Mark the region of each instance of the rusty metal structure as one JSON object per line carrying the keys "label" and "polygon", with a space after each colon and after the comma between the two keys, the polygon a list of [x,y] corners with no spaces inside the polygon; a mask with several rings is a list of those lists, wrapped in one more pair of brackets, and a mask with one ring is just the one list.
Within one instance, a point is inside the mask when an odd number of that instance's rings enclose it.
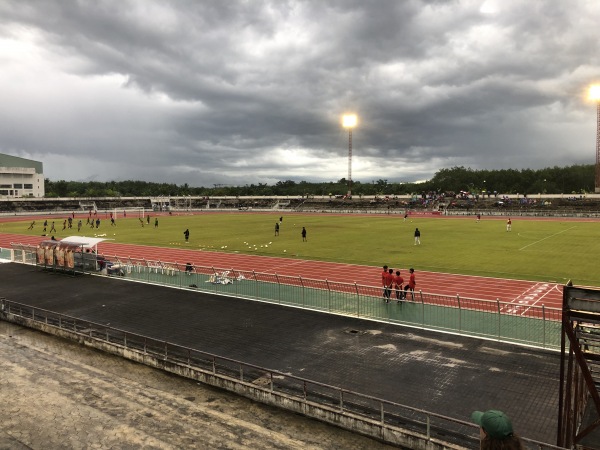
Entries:
{"label": "rusty metal structure", "polygon": [[598,391],[600,384],[600,289],[578,288],[569,283],[563,288],[560,382],[559,411],[557,437],[557,445],[567,448],[592,449],[600,449],[600,395]]}

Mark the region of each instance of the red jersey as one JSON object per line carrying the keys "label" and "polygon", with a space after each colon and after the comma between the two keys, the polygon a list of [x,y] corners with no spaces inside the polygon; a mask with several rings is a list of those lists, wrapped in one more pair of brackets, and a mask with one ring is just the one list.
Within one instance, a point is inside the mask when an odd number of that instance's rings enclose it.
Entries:
{"label": "red jersey", "polygon": [[398,275],[394,277],[394,279],[395,287],[398,289],[402,288],[402,286],[404,282],[403,277],[399,275]]}
{"label": "red jersey", "polygon": [[389,287],[391,287],[393,284],[394,280],[394,276],[393,274],[388,272],[385,277],[384,286]]}
{"label": "red jersey", "polygon": [[386,286],[386,278],[388,274],[388,272],[387,270],[383,270],[381,274],[382,285],[385,286]]}
{"label": "red jersey", "polygon": [[416,281],[415,274],[411,272],[408,284],[410,289],[414,289],[416,285]]}

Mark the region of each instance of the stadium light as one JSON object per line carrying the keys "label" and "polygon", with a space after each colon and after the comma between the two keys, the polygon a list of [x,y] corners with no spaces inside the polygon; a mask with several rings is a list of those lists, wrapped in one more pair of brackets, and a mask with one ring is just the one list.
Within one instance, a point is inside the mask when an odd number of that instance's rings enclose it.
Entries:
{"label": "stadium light", "polygon": [[595,192],[600,194],[600,85],[592,85],[589,89],[589,100],[596,102],[597,114],[597,123],[596,146],[596,155],[595,178]]}
{"label": "stadium light", "polygon": [[348,185],[348,189],[347,196],[351,198],[352,182],[352,132],[353,128],[357,126],[357,116],[354,114],[345,114],[342,118],[342,126],[349,130],[349,141],[348,164],[348,179],[347,181]]}

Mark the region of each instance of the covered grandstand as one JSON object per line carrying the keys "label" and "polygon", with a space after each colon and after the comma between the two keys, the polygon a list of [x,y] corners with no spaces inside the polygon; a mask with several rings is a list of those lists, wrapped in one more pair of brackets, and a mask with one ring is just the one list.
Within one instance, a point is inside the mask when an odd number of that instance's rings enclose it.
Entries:
{"label": "covered grandstand", "polygon": [[578,217],[600,217],[600,194],[570,195],[542,195],[528,196],[516,194],[498,196],[420,195],[365,196],[351,198],[331,196],[233,196],[211,197],[202,196],[168,197],[105,197],[71,198],[0,198],[0,214],[21,215],[78,213],[93,211],[105,212],[138,210],[167,212],[188,211],[279,211],[384,214],[428,213],[446,215],[543,216]]}

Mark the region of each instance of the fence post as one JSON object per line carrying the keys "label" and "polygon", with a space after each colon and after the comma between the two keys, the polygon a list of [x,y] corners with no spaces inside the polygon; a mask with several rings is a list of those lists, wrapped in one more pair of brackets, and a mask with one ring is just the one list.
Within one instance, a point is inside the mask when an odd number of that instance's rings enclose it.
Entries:
{"label": "fence post", "polygon": [[357,283],[356,282],[354,283],[357,296],[357,317],[360,317],[360,297]]}
{"label": "fence post", "polygon": [[431,437],[430,432],[431,432],[430,425],[430,416],[428,413],[426,421],[426,435],[428,441]]}
{"label": "fence post", "polygon": [[500,339],[501,329],[501,314],[500,305],[500,301],[501,300],[497,299],[497,304],[498,322],[498,330],[497,334],[498,340]]}
{"label": "fence post", "polygon": [[543,348],[546,348],[546,325],[545,310],[545,306],[546,305],[542,304],[542,311],[543,329]]}
{"label": "fence post", "polygon": [[458,330],[461,331],[462,331],[462,326],[461,328],[462,320],[462,312],[461,308],[460,297],[458,293],[457,292],[456,299],[457,297],[458,309],[459,317]]}
{"label": "fence post", "polygon": [[279,280],[278,275],[279,274],[275,273],[275,277],[277,282],[278,288],[278,299],[280,305],[281,303],[281,284]]}
{"label": "fence post", "polygon": [[327,285],[328,295],[328,310],[330,313],[331,309],[331,290],[327,279],[325,279],[326,287]]}
{"label": "fence post", "polygon": [[256,272],[254,270],[252,271],[255,283],[255,296],[258,297],[258,281],[256,276]]}
{"label": "fence post", "polygon": [[[236,296],[239,296],[238,283],[241,273],[237,272],[237,277],[231,279],[234,285]],[[231,267],[231,271],[234,275],[235,276],[236,271],[232,268]]]}
{"label": "fence post", "polygon": [[301,276],[299,276],[299,278],[302,288],[302,306],[304,309],[305,305],[305,293],[304,284]]}
{"label": "fence post", "polygon": [[[419,294],[421,300],[422,308],[422,327],[425,328],[425,307],[424,300],[422,292],[420,289]],[[414,301],[414,291],[412,294]]]}

